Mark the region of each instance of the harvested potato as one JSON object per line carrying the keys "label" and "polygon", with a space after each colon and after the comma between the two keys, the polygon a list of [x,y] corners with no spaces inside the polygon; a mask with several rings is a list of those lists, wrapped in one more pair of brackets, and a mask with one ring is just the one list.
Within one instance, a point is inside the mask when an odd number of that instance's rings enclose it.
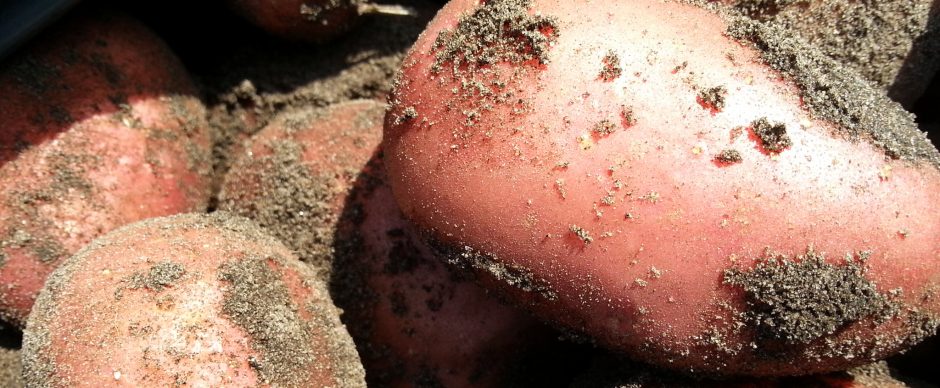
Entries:
{"label": "harvested potato", "polygon": [[29,386],[55,387],[81,385],[96,386],[171,386],[176,385],[199,386],[364,387],[364,375],[354,347],[324,284],[283,245],[248,220],[219,211],[210,215],[190,214],[147,220],[125,227],[97,239],[57,269],[41,293],[24,335],[24,376]]}
{"label": "harvested potato", "polygon": [[940,69],[940,2],[933,0],[891,0],[869,1],[819,0],[802,1],[787,0],[720,0],[725,4],[731,5],[757,19],[779,23],[782,27],[803,38],[831,58],[856,71],[885,90],[889,96],[907,107],[911,107],[927,88],[931,80]]}
{"label": "harvested potato", "polygon": [[860,78],[779,29],[687,2],[531,0],[454,0],[440,12],[406,58],[386,121],[384,150],[390,185],[403,212],[452,260],[476,268],[484,285],[501,291],[542,318],[595,338],[600,344],[661,367],[707,374],[772,376],[822,373],[845,369],[889,357],[933,333],[940,324],[940,213],[940,155],[914,124],[912,116]]}
{"label": "harvested potato", "polygon": [[142,25],[126,16],[102,10],[86,9],[53,28],[0,67],[0,194],[0,297],[0,317],[22,326],[44,279],[58,264],[94,238],[121,225],[146,218],[205,209],[209,194],[210,142],[203,107],[185,70],[165,45]]}
{"label": "harvested potato", "polygon": [[531,318],[497,301],[468,279],[448,269],[421,240],[402,217],[386,184],[379,146],[385,107],[376,101],[359,100],[319,109],[281,115],[255,136],[226,179],[221,196],[221,208],[256,219],[270,229],[326,277],[331,277],[332,289],[363,360],[369,385],[387,387],[432,386],[461,387],[501,387],[525,356],[522,352],[552,340],[552,333]]}

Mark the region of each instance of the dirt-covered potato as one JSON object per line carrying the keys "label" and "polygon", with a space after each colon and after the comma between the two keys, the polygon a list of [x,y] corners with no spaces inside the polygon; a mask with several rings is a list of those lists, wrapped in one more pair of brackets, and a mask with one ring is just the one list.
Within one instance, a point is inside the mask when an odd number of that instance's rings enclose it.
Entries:
{"label": "dirt-covered potato", "polygon": [[502,387],[523,357],[523,351],[552,340],[550,332],[531,318],[497,301],[476,284],[452,271],[430,251],[402,217],[387,185],[379,148],[385,107],[380,102],[361,100],[281,116],[255,136],[226,179],[221,196],[221,208],[259,220],[305,259],[331,279],[333,294],[359,350],[370,386],[391,387],[430,386],[463,387]]}
{"label": "dirt-covered potato", "polygon": [[184,68],[162,42],[138,22],[120,14],[92,8],[74,14],[0,66],[0,246],[0,316],[18,325],[23,323],[45,278],[61,261],[98,236],[121,225],[146,218],[205,209],[209,194],[210,144],[204,109]]}
{"label": "dirt-covered potato", "polygon": [[210,215],[190,214],[146,220],[119,229],[96,240],[55,270],[39,297],[24,334],[24,376],[29,387],[96,386],[193,386],[364,387],[364,374],[355,349],[324,284],[281,243],[248,220],[219,211]]}
{"label": "dirt-covered potato", "polygon": [[797,375],[842,370],[885,358],[934,333],[940,321],[940,213],[940,155],[914,124],[912,116],[860,78],[780,29],[684,1],[454,0],[441,11],[407,56],[386,120],[384,149],[390,184],[403,212],[452,260],[476,268],[484,285],[499,289],[541,317],[595,338],[600,344],[665,368],[714,374]]}

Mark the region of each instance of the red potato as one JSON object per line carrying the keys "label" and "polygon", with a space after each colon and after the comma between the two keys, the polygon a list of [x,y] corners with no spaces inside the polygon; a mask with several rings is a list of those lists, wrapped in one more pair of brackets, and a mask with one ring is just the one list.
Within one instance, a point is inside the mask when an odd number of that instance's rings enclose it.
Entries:
{"label": "red potato", "polygon": [[756,18],[779,23],[785,28],[800,36],[832,58],[867,78],[885,90],[889,96],[907,107],[911,107],[927,88],[931,80],[940,69],[940,0],[890,0],[849,2],[842,0],[817,0],[797,2],[790,0],[722,0],[721,3],[731,5]]}
{"label": "red potato", "polygon": [[250,221],[221,212],[208,215],[188,214],[148,220],[124,227],[96,240],[56,270],[41,293],[24,334],[23,356],[24,374],[28,386],[193,386],[364,387],[364,375],[354,347],[324,284],[283,245]]}
{"label": "red potato", "polygon": [[54,28],[0,67],[0,213],[0,316],[14,324],[22,325],[47,275],[66,257],[70,256],[92,239],[119,226],[149,217],[204,210],[209,197],[210,143],[204,109],[191,82],[181,64],[158,38],[137,22],[125,16],[101,10],[83,10]]}
{"label": "red potato", "polygon": [[422,386],[471,387],[500,387],[522,358],[522,351],[550,341],[551,333],[536,321],[494,299],[476,284],[449,271],[445,264],[432,254],[403,219],[386,183],[379,147],[385,105],[374,101],[360,100],[334,105],[327,108],[281,115],[252,139],[244,154],[234,164],[220,194],[221,208],[253,218],[272,231],[315,267],[329,267],[320,271],[331,278],[332,290],[362,357],[369,386],[396,387]]}
{"label": "red potato", "polygon": [[940,156],[903,109],[836,64],[776,29],[687,3],[638,0],[599,4],[582,1],[540,0],[455,0],[443,8],[407,56],[386,119],[384,148],[390,184],[404,214],[430,236],[437,249],[478,270],[483,284],[501,291],[543,318],[593,337],[601,344],[647,362],[674,370],[729,375],[798,375],[842,370],[890,356],[936,331],[940,304],[935,296],[940,278],[940,214],[930,211],[940,204]]}

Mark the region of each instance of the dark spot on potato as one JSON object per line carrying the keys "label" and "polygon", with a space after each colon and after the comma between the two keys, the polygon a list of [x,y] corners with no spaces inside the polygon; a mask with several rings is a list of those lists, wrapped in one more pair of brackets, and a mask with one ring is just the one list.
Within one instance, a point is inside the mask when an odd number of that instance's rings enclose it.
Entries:
{"label": "dark spot on potato", "polygon": [[761,147],[766,151],[772,153],[779,153],[792,146],[792,142],[788,134],[785,124],[781,123],[772,123],[765,118],[761,118],[751,123],[751,128],[758,139]]}
{"label": "dark spot on potato", "polygon": [[619,56],[612,50],[609,50],[602,60],[602,69],[598,76],[602,81],[608,82],[621,76],[623,71],[621,65]]}
{"label": "dark spot on potato", "polygon": [[805,344],[833,334],[845,326],[865,319],[884,320],[894,316],[898,308],[890,298],[879,291],[874,283],[866,277],[865,263],[868,253],[847,257],[845,263],[838,265],[827,262],[822,254],[809,249],[805,254],[792,258],[769,252],[758,259],[755,267],[749,270],[731,269],[725,271],[723,278],[724,283],[744,292],[747,309],[744,321],[757,330],[759,337],[796,344]]}

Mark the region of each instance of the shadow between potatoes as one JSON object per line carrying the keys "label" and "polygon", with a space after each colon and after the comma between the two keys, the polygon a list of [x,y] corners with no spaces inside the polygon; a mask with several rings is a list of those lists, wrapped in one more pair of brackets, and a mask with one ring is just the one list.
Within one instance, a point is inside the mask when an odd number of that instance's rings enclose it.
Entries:
{"label": "shadow between potatoes", "polygon": [[[362,358],[376,360],[386,366],[380,376],[367,369],[367,382],[372,386],[384,386],[392,381],[407,382],[417,387],[439,387],[437,376],[450,372],[433,365],[414,376],[416,365],[405,366],[405,360],[397,360],[389,350],[362,340],[371,336],[375,304],[382,298],[394,299],[394,295],[377,294],[369,285],[369,276],[397,276],[388,272],[377,273],[376,261],[384,266],[384,271],[411,271],[418,266],[447,265],[443,262],[434,264],[425,262],[424,257],[410,257],[408,252],[388,251],[388,257],[362,256],[377,254],[359,233],[359,229],[371,215],[366,213],[367,203],[376,189],[386,184],[381,152],[378,151],[357,178],[345,202],[334,236],[334,257],[330,291],[337,306],[344,310],[342,320],[352,335]],[[474,368],[469,375],[468,386],[477,386],[476,377],[489,382],[496,375],[501,387],[566,387],[587,365],[592,346],[559,339],[560,334],[546,330],[531,331],[532,338],[547,337],[547,341],[531,341],[515,365],[498,365],[498,361],[506,359],[503,354],[492,354],[492,350],[483,350],[473,359],[466,360],[467,368]],[[411,284],[415,278],[405,275],[397,280],[407,283],[402,287],[418,287],[428,291],[454,285],[447,279],[426,278],[420,285]],[[459,328],[460,323],[435,321],[436,317],[421,317],[403,312],[401,330],[409,332],[410,319],[432,319],[437,324]],[[387,231],[388,238],[409,241],[409,234],[398,229]],[[454,280],[466,280],[469,275],[452,268],[447,271]],[[420,355],[424,350],[418,340],[413,351]],[[457,301],[448,299],[439,301],[445,303]],[[403,262],[391,262],[400,258]]]}

